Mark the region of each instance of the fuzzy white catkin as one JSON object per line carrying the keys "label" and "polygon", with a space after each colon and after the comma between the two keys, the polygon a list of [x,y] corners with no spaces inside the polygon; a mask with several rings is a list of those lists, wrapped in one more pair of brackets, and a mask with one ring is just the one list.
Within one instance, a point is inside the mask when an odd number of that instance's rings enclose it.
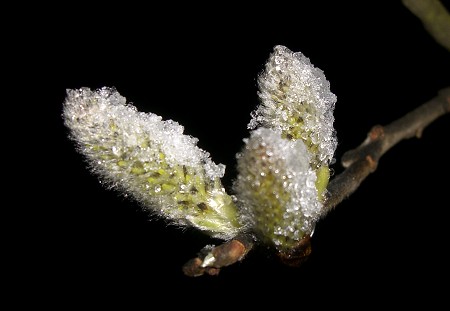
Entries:
{"label": "fuzzy white catkin", "polygon": [[64,103],[63,116],[66,125],[70,130],[70,136],[77,144],[78,149],[86,158],[92,171],[96,173],[111,186],[131,195],[147,209],[181,226],[193,226],[219,238],[228,239],[236,235],[239,229],[234,204],[221,185],[220,179],[224,174],[225,166],[221,164],[217,165],[210,159],[209,154],[196,146],[198,139],[183,134],[183,127],[172,120],[163,121],[161,117],[151,113],[138,112],[134,106],[127,104],[126,99],[113,88],[104,87],[95,91],[85,88],[74,90],[67,90],[67,96]]}
{"label": "fuzzy white catkin", "polygon": [[333,113],[336,97],[332,92],[323,72],[312,65],[309,59],[300,52],[292,52],[286,47],[277,45],[258,78],[260,104],[252,114],[248,127],[252,130],[249,138],[244,139],[245,147],[237,155],[237,167],[238,175],[233,183],[234,197],[228,195],[220,182],[226,169],[224,165],[214,163],[207,152],[197,147],[197,139],[183,133],[184,128],[173,120],[164,121],[161,117],[151,113],[140,112],[113,88],[67,90],[67,96],[63,106],[63,118],[78,149],[88,161],[89,167],[110,186],[132,196],[146,209],[182,227],[194,227],[214,237],[228,240],[247,230],[256,234],[258,239],[272,245],[283,253],[295,247],[304,237],[312,235],[316,223],[322,212],[324,195],[329,177],[329,169],[337,144]]}
{"label": "fuzzy white catkin", "polygon": [[259,96],[262,104],[252,113],[253,117],[249,124],[249,128],[253,129],[260,125],[282,131],[286,137],[293,139],[302,139],[311,150],[317,150],[314,163],[317,167],[330,164],[337,146],[337,140],[333,126],[334,120],[333,112],[337,97],[330,90],[330,86],[322,70],[313,66],[308,58],[300,52],[293,52],[284,46],[277,45],[265,65],[265,70],[258,76]]}
{"label": "fuzzy white catkin", "polygon": [[237,155],[239,174],[234,184],[234,188],[240,201],[242,217],[247,219],[260,238],[282,250],[293,246],[305,236],[311,234],[322,206],[315,186],[316,178],[316,173],[310,166],[310,155],[302,140],[293,141],[281,138],[281,131],[264,128],[259,128],[251,133],[250,138],[244,139],[245,147],[242,152]]}
{"label": "fuzzy white catkin", "polygon": [[337,140],[333,126],[334,118],[333,113],[336,97],[330,90],[329,84],[322,71],[311,64],[309,59],[300,52],[294,53],[286,47],[278,45],[268,59],[264,70],[258,78],[260,104],[253,113],[248,128],[254,129],[249,138],[244,140],[245,146],[238,156],[238,176],[233,186],[240,203],[242,217],[247,219],[260,239],[275,246],[279,251],[284,252],[296,247],[303,238],[312,235],[316,223],[320,217],[323,207],[324,195],[329,177],[329,165],[332,161],[337,144]]}

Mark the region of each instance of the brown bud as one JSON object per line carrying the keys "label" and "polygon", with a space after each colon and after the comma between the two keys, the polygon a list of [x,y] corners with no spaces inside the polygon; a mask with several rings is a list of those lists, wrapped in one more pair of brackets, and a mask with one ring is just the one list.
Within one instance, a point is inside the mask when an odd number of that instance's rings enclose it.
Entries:
{"label": "brown bud", "polygon": [[306,236],[301,240],[299,241],[297,245],[288,251],[278,253],[279,258],[283,264],[292,267],[298,267],[302,265],[308,258],[311,253],[311,236]]}

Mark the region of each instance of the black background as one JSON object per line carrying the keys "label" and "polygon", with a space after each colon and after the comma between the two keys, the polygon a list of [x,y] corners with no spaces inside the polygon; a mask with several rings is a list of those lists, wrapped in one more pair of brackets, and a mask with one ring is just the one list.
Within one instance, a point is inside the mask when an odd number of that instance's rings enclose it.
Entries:
{"label": "black background", "polygon": [[149,308],[156,304],[203,308],[248,306],[268,303],[280,308],[292,303],[299,308],[327,303],[337,306],[406,305],[420,303],[447,303],[448,257],[448,222],[445,217],[448,207],[448,148],[450,129],[449,115],[439,118],[425,130],[421,139],[402,141],[383,157],[376,172],[368,177],[356,192],[318,223],[312,242],[313,254],[301,268],[286,268],[262,248],[253,251],[242,262],[224,269],[217,277],[190,278],[183,275],[180,267],[205,245],[218,242],[190,229],[180,230],[150,216],[132,201],[104,188],[88,170],[68,137],[60,115],[67,88],[114,86],[142,111],[152,112],[185,125],[185,133],[199,138],[199,146],[209,152],[214,161],[228,166],[223,184],[229,188],[235,175],[235,155],[243,145],[251,112],[258,104],[256,78],[275,45],[282,44],[294,51],[301,51],[324,72],[337,99],[334,124],[338,137],[336,173],[341,171],[340,156],[363,141],[369,129],[375,124],[387,124],[435,96],[439,89],[450,86],[450,54],[427,34],[419,20],[397,1],[373,2],[312,1],[307,5],[298,0],[295,6],[281,3],[256,4],[250,6],[223,4],[187,5],[110,5],[102,7],[80,4],[64,7],[49,7],[47,13],[34,18],[18,40],[25,44],[21,62],[28,64],[30,85],[44,84],[40,90],[38,103],[26,104],[45,112],[47,118],[36,132],[39,154],[44,156],[42,179],[32,184],[39,189],[41,202],[32,206],[28,215],[37,227],[24,235],[31,248],[19,271],[24,272],[26,288],[40,292],[35,299],[63,306],[143,303]]}

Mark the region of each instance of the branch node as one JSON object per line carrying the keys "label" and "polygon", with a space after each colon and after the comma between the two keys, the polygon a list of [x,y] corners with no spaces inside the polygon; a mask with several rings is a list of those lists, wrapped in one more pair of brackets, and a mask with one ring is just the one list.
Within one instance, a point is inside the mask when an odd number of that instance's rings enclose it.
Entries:
{"label": "branch node", "polygon": [[227,266],[241,260],[245,256],[246,252],[246,248],[243,243],[237,240],[232,240],[219,246],[214,248],[211,252],[215,259],[215,260],[212,264],[213,267],[220,267]]}
{"label": "branch node", "polygon": [[371,155],[367,155],[365,158],[368,163],[370,170],[371,174],[372,173],[376,170],[377,166],[377,161],[375,161]]}
{"label": "branch node", "polygon": [[341,162],[345,170],[331,180],[327,187],[328,193],[325,205],[321,217],[323,217],[333,208],[355,191],[366,177],[377,169],[379,159],[390,149],[400,141],[415,136],[420,137],[424,129],[432,122],[441,116],[450,112],[450,86],[438,91],[438,95],[415,109],[404,116],[385,126],[376,125],[369,132],[363,143],[356,148],[348,151],[343,154],[341,158]]}
{"label": "branch node", "polygon": [[311,236],[307,236],[300,240],[297,245],[287,252],[278,252],[278,256],[282,263],[288,266],[293,267],[298,267],[302,265],[309,257],[312,251],[311,244]]}
{"label": "branch node", "polygon": [[183,265],[182,269],[184,274],[188,276],[194,277],[203,275],[205,272],[205,268],[201,267],[202,263],[202,260],[197,257],[190,260],[186,263]]}
{"label": "branch node", "polygon": [[221,268],[228,266],[242,260],[252,247],[253,243],[251,237],[241,236],[215,247],[207,246],[201,250],[197,257],[188,261],[183,267],[182,269],[185,275],[193,277],[200,276],[204,274],[214,275],[218,275]]}
{"label": "branch node", "polygon": [[374,141],[380,139],[384,137],[384,127],[380,125],[373,126],[369,133],[369,135],[370,141]]}
{"label": "branch node", "polygon": [[415,133],[416,138],[420,139],[422,137],[423,129],[424,128],[419,128],[418,130],[417,128],[416,135]]}

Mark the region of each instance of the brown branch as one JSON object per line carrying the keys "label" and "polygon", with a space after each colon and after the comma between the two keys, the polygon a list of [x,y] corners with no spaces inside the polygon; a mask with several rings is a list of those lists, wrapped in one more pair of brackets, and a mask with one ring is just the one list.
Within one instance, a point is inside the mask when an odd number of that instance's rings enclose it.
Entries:
{"label": "brown branch", "polygon": [[438,96],[423,104],[399,119],[385,126],[378,125],[373,127],[369,133],[365,141],[358,147],[345,153],[342,158],[341,162],[346,169],[330,181],[328,188],[328,196],[322,216],[323,217],[333,208],[354,192],[368,175],[376,170],[380,158],[390,149],[403,139],[408,139],[414,137],[420,138],[423,130],[432,122],[441,116],[450,112],[450,87],[438,91]]}
{"label": "brown branch", "polygon": [[250,235],[241,235],[216,247],[207,246],[201,250],[197,257],[190,260],[184,265],[182,269],[185,275],[193,277],[205,274],[212,275],[218,275],[221,268],[228,266],[242,260],[245,256],[253,247],[253,237]]}
{"label": "brown branch", "polygon": [[408,8],[413,14],[421,20],[428,33],[441,45],[450,51],[450,15],[440,1],[436,0],[402,0],[404,6]]}
{"label": "brown branch", "polygon": [[[364,142],[358,147],[345,153],[342,158],[342,164],[346,169],[330,181],[328,188],[328,197],[324,207],[322,218],[333,208],[354,192],[368,175],[376,170],[379,159],[390,149],[402,140],[414,137],[420,138],[423,130],[431,123],[442,115],[450,112],[450,87],[440,90],[437,96],[399,119],[385,126],[378,125],[373,127]],[[253,247],[253,236],[249,234],[243,234],[216,247],[208,246],[201,250],[196,258],[189,260],[183,267],[184,274],[191,277],[205,275],[218,275],[221,269],[242,260]],[[290,266],[299,266],[309,257],[311,250],[310,237],[307,236],[295,247],[288,253],[279,253],[278,256],[283,263]]]}

